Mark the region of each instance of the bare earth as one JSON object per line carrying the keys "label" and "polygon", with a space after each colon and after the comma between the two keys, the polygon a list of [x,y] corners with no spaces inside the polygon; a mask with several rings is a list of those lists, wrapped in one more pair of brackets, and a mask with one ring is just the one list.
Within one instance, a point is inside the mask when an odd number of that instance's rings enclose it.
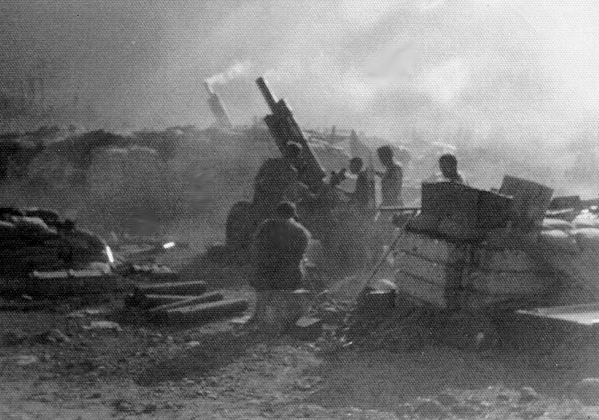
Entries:
{"label": "bare earth", "polygon": [[[517,419],[599,419],[599,411],[568,398],[568,386],[585,373],[570,369],[533,368],[527,359],[516,354],[463,352],[449,347],[429,346],[412,352],[366,351],[351,346],[345,349],[327,348],[287,336],[274,339],[242,332],[227,321],[181,330],[136,325],[110,315],[116,303],[75,311],[66,307],[54,312],[0,312],[2,339],[0,350],[1,376],[0,419],[270,419],[274,418],[369,419],[432,418]],[[523,391],[522,387],[531,387],[540,394]],[[117,324],[92,322],[108,320],[121,321]],[[242,287],[236,294],[250,293]]]}

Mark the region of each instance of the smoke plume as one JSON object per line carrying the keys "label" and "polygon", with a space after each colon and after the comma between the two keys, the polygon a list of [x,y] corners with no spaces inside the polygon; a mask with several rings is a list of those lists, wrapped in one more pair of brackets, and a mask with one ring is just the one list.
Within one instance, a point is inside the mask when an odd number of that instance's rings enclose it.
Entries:
{"label": "smoke plume", "polygon": [[61,105],[77,97],[79,106],[94,110],[94,124],[106,128],[122,126],[130,129],[187,124],[206,126],[212,121],[202,86],[203,79],[222,85],[218,90],[236,123],[246,123],[268,111],[252,81],[257,75],[265,75],[278,96],[287,98],[303,126],[342,126],[405,141],[414,129],[427,138],[440,139],[463,125],[471,128],[480,142],[491,141],[492,132],[503,131],[507,140],[517,144],[525,137],[538,136],[547,144],[562,144],[576,134],[594,127],[599,105],[599,47],[595,41],[599,36],[599,4],[592,0],[567,1],[511,0],[480,1],[398,0],[316,2],[309,0],[282,2],[276,0],[200,1],[146,1],[98,2],[90,0],[5,0],[0,6],[0,33],[5,41],[0,49],[0,89],[16,91],[20,79],[36,73],[43,61],[48,103]]}

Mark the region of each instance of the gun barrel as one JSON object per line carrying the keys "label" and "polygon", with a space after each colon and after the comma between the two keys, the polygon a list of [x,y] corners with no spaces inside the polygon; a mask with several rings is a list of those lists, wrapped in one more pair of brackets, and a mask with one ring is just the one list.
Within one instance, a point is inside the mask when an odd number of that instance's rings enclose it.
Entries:
{"label": "gun barrel", "polygon": [[260,77],[255,81],[270,109],[273,114],[277,113],[277,102],[275,98],[272,94],[264,78]]}
{"label": "gun barrel", "polygon": [[209,95],[213,95],[214,93],[214,91],[211,85],[211,84],[206,81],[204,81],[204,85],[206,90]]}

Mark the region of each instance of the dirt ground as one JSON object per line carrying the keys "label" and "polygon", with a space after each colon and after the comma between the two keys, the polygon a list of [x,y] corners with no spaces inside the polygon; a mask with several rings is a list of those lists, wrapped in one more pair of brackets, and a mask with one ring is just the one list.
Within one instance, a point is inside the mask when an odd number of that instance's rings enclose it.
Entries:
{"label": "dirt ground", "polygon": [[[370,350],[357,346],[337,347],[325,346],[322,339],[304,341],[292,336],[273,338],[247,332],[229,321],[222,321],[197,327],[175,329],[130,323],[131,317],[118,316],[120,300],[76,310],[67,306],[48,312],[1,312],[0,380],[0,419],[277,419],[300,418],[342,419],[460,418],[487,419],[599,419],[599,409],[585,406],[569,397],[569,387],[586,374],[575,369],[536,367],[524,355],[503,351],[467,352],[444,346],[425,346],[414,351]],[[249,288],[241,287],[230,291],[233,295],[252,297]]]}

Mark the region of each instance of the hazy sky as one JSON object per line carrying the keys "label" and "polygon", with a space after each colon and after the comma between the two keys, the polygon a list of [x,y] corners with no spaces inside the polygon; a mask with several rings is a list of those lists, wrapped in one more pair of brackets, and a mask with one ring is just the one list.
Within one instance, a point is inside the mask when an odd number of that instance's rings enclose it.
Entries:
{"label": "hazy sky", "polygon": [[596,119],[599,108],[599,3],[595,0],[389,0],[369,1],[263,0],[259,1],[153,0],[3,0],[0,4],[0,86],[10,90],[23,75],[43,72],[48,79],[49,92],[57,102],[70,100],[75,93],[110,119],[130,120],[136,125],[207,124],[211,122],[201,81],[210,77],[237,123],[242,123],[267,112],[252,79],[264,73],[276,93],[287,98],[301,122],[307,125],[358,125],[365,130],[393,137],[409,126],[423,126],[443,131],[443,127],[464,124],[479,126],[483,131],[499,125],[556,138]]}

